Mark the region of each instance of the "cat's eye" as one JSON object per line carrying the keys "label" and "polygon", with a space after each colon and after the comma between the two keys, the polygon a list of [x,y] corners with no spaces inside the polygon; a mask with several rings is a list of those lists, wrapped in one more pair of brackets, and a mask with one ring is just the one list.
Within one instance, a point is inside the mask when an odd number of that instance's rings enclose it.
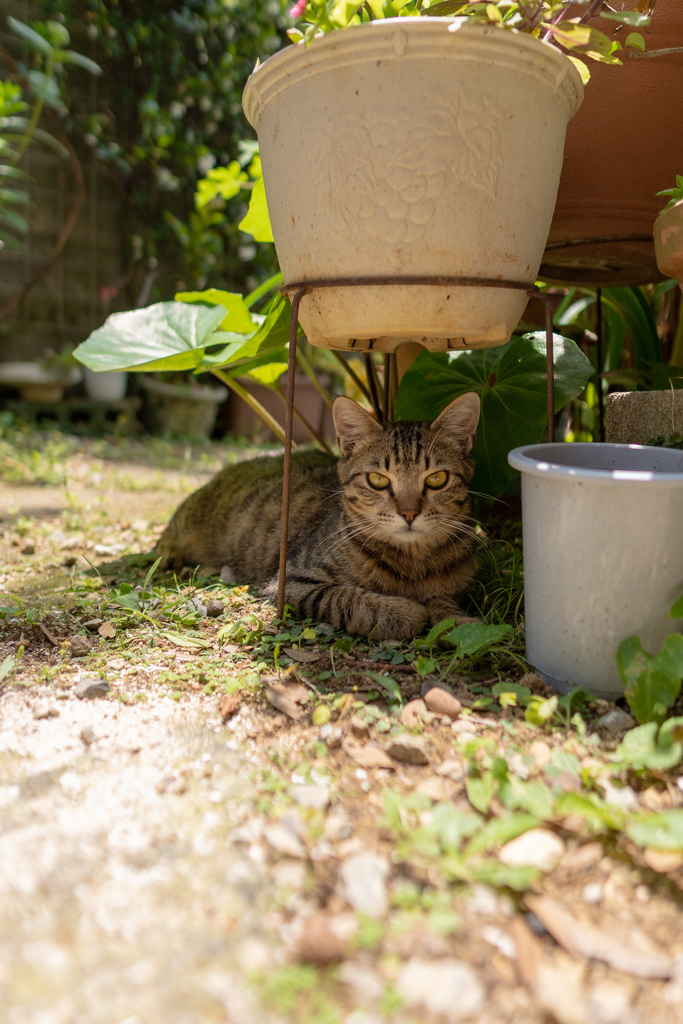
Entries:
{"label": "cat's eye", "polygon": [[379,473],[370,472],[367,477],[369,484],[376,489],[386,489],[390,484],[389,478]]}
{"label": "cat's eye", "polygon": [[425,481],[426,487],[437,489],[443,487],[447,481],[448,477],[448,473],[445,471],[439,471],[426,477]]}

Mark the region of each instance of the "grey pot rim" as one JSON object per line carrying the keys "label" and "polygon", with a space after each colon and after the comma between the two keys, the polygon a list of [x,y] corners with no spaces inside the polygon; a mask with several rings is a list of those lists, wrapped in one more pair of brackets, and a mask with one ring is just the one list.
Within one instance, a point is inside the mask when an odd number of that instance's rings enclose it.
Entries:
{"label": "grey pot rim", "polygon": [[[525,475],[556,481],[603,484],[621,484],[628,483],[672,486],[683,488],[683,451],[633,444],[618,444],[598,442],[547,442],[517,447],[508,453],[508,461],[511,466]],[[576,451],[589,449],[599,455],[618,454],[625,456],[627,452],[634,451],[652,453],[653,463],[656,458],[671,463],[671,471],[632,469],[590,468],[579,464],[569,465],[553,461],[552,455],[559,449]]]}

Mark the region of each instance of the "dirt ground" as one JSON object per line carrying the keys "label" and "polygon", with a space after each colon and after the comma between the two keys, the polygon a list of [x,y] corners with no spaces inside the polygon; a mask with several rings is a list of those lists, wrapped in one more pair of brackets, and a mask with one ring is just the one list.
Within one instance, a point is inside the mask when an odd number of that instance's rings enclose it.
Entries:
{"label": "dirt ground", "polygon": [[[481,678],[418,666],[412,645],[364,645],[330,637],[324,627],[277,627],[273,611],[242,587],[187,578],[165,583],[146,604],[141,595],[149,560],[130,557],[150,550],[179,498],[202,482],[225,454],[175,470],[95,456],[85,447],[65,455],[65,485],[0,482],[0,663],[23,653],[0,681],[0,1018],[11,1024],[276,1024],[444,1024],[672,1024],[683,1019],[683,936],[679,927],[683,860],[678,848],[639,844],[637,827],[644,814],[683,808],[679,767],[640,772],[609,768],[628,723],[610,730],[603,723],[621,709],[596,702],[576,720],[533,725],[515,704],[483,704]],[[548,698],[542,684],[522,668],[509,677]],[[404,703],[385,701],[389,678],[398,680]]]}

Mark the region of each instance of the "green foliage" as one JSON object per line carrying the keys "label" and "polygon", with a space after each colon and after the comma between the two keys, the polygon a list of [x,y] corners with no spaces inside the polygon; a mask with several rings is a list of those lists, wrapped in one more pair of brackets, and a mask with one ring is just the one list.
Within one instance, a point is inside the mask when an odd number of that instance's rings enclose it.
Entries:
{"label": "green foliage", "polygon": [[[135,305],[145,274],[155,269],[154,298],[168,299],[175,291],[213,286],[248,291],[248,278],[266,276],[275,270],[272,245],[250,245],[237,226],[246,211],[244,185],[252,184],[253,143],[240,144],[251,132],[241,112],[241,93],[255,63],[279,49],[285,39],[287,0],[265,0],[257,5],[247,0],[149,0],[142,6],[134,0],[88,0],[43,0],[42,7],[68,29],[85,26],[93,55],[114,87],[99,94],[94,104],[71,96],[66,103],[71,130],[120,183],[125,199],[123,234],[127,241],[127,260],[134,270],[127,304]],[[201,179],[205,180],[198,202],[193,197]],[[230,181],[242,183],[236,192]]]}
{"label": "green foliage", "polygon": [[[662,722],[669,708],[677,698],[683,682],[683,633],[674,633],[666,637],[658,654],[652,656],[643,647],[639,637],[633,636],[622,641],[617,650],[617,665],[624,684],[624,695],[639,723]],[[670,613],[672,618],[683,617],[683,596],[673,604]]]}
{"label": "green foliage", "polygon": [[663,850],[683,850],[683,809],[674,809],[651,814],[644,814],[630,819],[626,824],[625,832],[637,845],[657,848]]}
{"label": "green foliage", "polygon": [[[545,335],[538,332],[519,337],[513,337],[506,345],[490,349],[444,353],[422,352],[404,375],[398,393],[396,406],[398,419],[427,421],[435,418],[451,400],[469,391],[476,391],[481,397],[481,418],[473,451],[476,467],[473,488],[488,497],[496,497],[503,492],[515,473],[507,461],[507,454],[513,447],[540,442],[547,419]],[[554,346],[556,411],[581,392],[593,371],[592,366],[573,341],[554,335]]]}
{"label": "green foliage", "polygon": [[[28,220],[15,208],[29,203],[26,185],[30,181],[19,165],[28,147],[37,142],[50,148],[61,158],[67,155],[65,148],[50,134],[39,128],[40,116],[46,104],[59,115],[63,114],[66,85],[65,65],[76,65],[97,76],[102,72],[95,62],[68,48],[71,39],[65,27],[55,21],[37,22],[31,27],[10,16],[7,24],[21,41],[29,66],[22,59],[17,64],[21,85],[8,80],[0,81],[0,248],[21,249],[28,229]],[[31,101],[30,106],[23,98],[24,93]]]}
{"label": "green foliage", "polygon": [[460,658],[477,654],[489,646],[498,642],[512,632],[511,626],[503,623],[499,624],[466,623],[456,627],[446,634],[444,639],[456,648],[456,656]]}
{"label": "green foliage", "polygon": [[671,718],[660,727],[654,720],[627,732],[612,758],[618,765],[640,771],[647,769],[656,772],[664,772],[678,765],[683,757],[683,718]]}
{"label": "green foliage", "polygon": [[683,176],[677,174],[676,179],[676,185],[672,188],[661,191],[656,194],[658,196],[670,196],[669,200],[664,209],[668,209],[670,207],[683,200]]}
{"label": "green foliage", "polygon": [[[541,36],[566,51],[606,63],[619,64],[618,54],[622,46],[597,29],[580,23],[580,7],[588,7],[590,0],[552,0],[541,5],[531,0],[487,0],[483,3],[472,0],[369,0],[361,5],[355,0],[299,0],[290,11],[293,17],[301,20],[301,25],[287,33],[294,42],[310,43],[317,35],[373,20],[401,16],[459,16],[470,21]],[[633,27],[643,27],[649,25],[649,15],[637,12],[612,12],[612,19]],[[625,42],[625,49],[644,50],[644,41],[640,33],[630,33]],[[589,73],[582,67],[582,78],[587,81]],[[563,18],[568,12],[575,17]],[[575,64],[583,64],[574,57]]]}

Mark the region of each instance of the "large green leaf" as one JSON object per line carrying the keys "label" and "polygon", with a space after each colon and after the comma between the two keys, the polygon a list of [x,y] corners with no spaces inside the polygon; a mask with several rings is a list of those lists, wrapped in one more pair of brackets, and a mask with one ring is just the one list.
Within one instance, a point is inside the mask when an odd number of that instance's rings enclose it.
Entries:
{"label": "large green leaf", "polygon": [[[202,359],[207,344],[222,344],[225,340],[224,333],[215,330],[225,316],[224,306],[211,307],[175,302],[162,302],[143,309],[113,314],[73,352],[77,359],[93,370],[178,370],[193,369]],[[243,345],[247,339],[240,336]]]}
{"label": "large green leaf", "polygon": [[249,334],[253,333],[257,325],[247,307],[242,294],[212,288],[202,291],[188,291],[176,293],[175,297],[177,301],[193,304],[203,304],[211,306],[222,305],[227,313],[219,325],[221,331]]}
{"label": "large green leaf", "polygon": [[239,227],[242,231],[252,235],[257,242],[273,242],[273,235],[269,215],[263,178],[259,178],[254,184],[251,194],[248,211],[244,219],[240,222]]}
{"label": "large green leaf", "polygon": [[[494,498],[504,491],[515,471],[507,464],[507,454],[513,447],[540,442],[547,420],[545,333],[535,332],[521,337],[514,337],[505,345],[497,348],[446,353],[422,353],[404,375],[398,392],[396,409],[398,420],[432,421],[450,401],[467,392],[474,391],[480,395],[482,405],[481,418],[473,451],[476,467],[473,488]],[[556,411],[581,392],[594,370],[590,363],[573,341],[554,334],[555,394]]]}
{"label": "large green leaf", "polygon": [[654,658],[644,649],[639,637],[629,637],[620,643],[617,653],[617,665],[624,684],[624,695],[639,724],[654,722],[662,723],[667,711],[678,695],[683,678],[683,634],[673,634],[666,637],[659,653]]}

